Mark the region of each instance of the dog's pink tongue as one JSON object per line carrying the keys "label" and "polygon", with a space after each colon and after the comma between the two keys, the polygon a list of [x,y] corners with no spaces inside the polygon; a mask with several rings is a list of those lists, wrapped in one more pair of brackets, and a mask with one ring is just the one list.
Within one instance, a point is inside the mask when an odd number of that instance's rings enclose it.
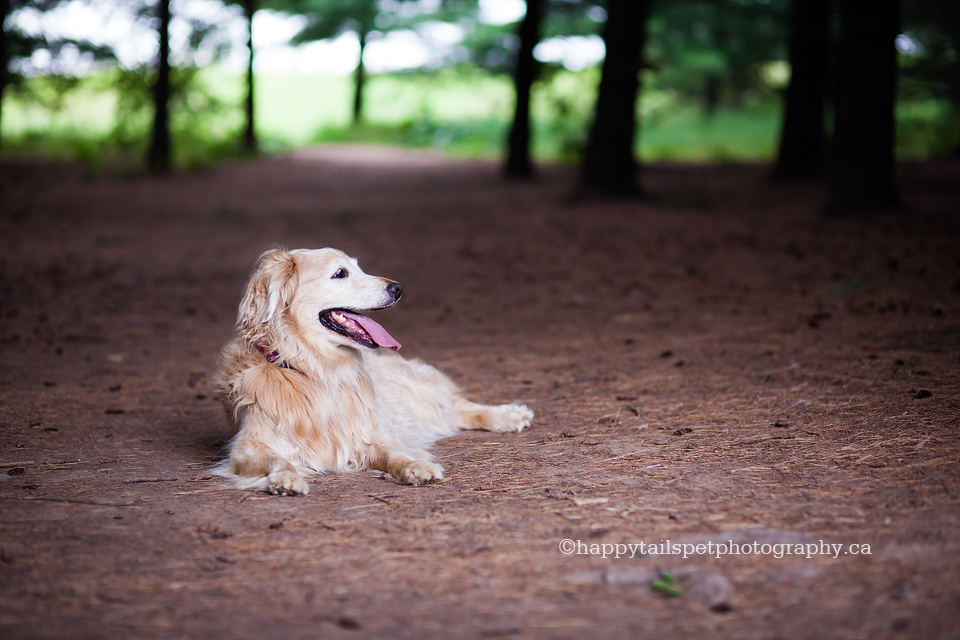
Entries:
{"label": "dog's pink tongue", "polygon": [[369,317],[357,314],[347,312],[343,312],[345,316],[349,317],[360,325],[371,337],[374,342],[379,346],[389,348],[399,352],[401,346],[381,325]]}

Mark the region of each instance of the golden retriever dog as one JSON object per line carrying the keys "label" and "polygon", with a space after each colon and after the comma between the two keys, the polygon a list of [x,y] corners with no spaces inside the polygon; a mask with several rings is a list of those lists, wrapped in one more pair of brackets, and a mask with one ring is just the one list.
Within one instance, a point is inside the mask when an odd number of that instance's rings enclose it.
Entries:
{"label": "golden retriever dog", "polygon": [[380,324],[363,314],[393,306],[403,294],[400,283],[363,273],[356,260],[333,248],[310,250],[271,250],[263,254],[250,280],[238,311],[238,336],[223,349],[217,379],[222,401],[237,431],[229,446],[229,456],[217,469],[218,474],[232,479],[236,487],[286,495],[308,494],[307,478],[317,473],[374,470],[384,471],[403,484],[419,485],[443,479],[443,469],[426,450],[436,440],[466,429],[517,433],[530,424],[534,413],[524,405],[485,406],[468,401],[451,380],[434,368],[418,360],[406,360],[395,353],[401,346]]}

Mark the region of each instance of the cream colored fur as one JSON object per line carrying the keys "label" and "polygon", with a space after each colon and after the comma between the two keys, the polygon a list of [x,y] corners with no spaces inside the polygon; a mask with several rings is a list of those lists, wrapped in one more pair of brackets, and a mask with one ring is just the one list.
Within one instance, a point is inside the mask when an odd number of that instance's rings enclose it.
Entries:
{"label": "cream colored fur", "polygon": [[330,248],[314,250],[271,250],[262,255],[241,303],[237,321],[239,335],[222,351],[218,380],[222,401],[237,431],[218,473],[232,479],[236,487],[285,495],[308,494],[307,478],[316,473],[380,470],[407,484],[421,484],[443,479],[443,470],[426,450],[436,440],[467,428],[514,433],[529,425],[534,413],[522,405],[483,406],[466,400],[451,380],[434,368],[418,360],[407,360],[388,350],[367,347],[320,324],[318,315],[333,308],[363,312],[392,306],[399,297],[394,282],[365,274],[353,258]]}

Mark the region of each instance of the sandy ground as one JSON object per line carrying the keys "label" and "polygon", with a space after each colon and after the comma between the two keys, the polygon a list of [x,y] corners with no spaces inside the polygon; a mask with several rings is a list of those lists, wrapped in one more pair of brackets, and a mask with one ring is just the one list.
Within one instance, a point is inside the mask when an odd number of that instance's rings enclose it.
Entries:
{"label": "sandy ground", "polygon": [[[91,179],[72,167],[9,163],[0,167],[0,629],[3,638],[491,637],[955,638],[960,628],[960,164],[908,165],[900,170],[907,211],[869,221],[822,220],[820,187],[770,185],[761,167],[651,167],[644,174],[647,202],[569,205],[574,171],[549,167],[532,183],[504,183],[493,163],[445,160],[429,154],[333,147],[165,179]],[[407,487],[372,472],[314,479],[309,496],[290,498],[225,489],[209,472],[230,435],[211,382],[219,347],[230,337],[240,291],[259,253],[276,244],[292,247],[337,246],[360,258],[366,271],[403,282],[404,300],[377,318],[404,344],[403,352],[442,367],[478,401],[528,403],[537,416],[521,435],[468,433],[442,441],[433,449],[449,476],[436,486]]]}

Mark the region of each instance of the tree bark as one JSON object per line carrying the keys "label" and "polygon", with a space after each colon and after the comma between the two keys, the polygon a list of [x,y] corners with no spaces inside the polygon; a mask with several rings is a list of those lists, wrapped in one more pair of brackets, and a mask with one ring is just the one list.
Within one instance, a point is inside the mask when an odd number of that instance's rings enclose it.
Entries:
{"label": "tree bark", "polygon": [[532,86],[536,78],[538,67],[533,52],[540,39],[540,25],[542,20],[544,0],[526,0],[527,8],[525,16],[518,28],[520,44],[514,75],[514,80],[516,99],[515,114],[508,138],[507,160],[505,166],[505,174],[510,177],[531,177],[534,171],[530,153],[531,136],[530,129],[530,98]]}
{"label": "tree bark", "polygon": [[353,125],[356,126],[360,125],[362,121],[363,101],[363,91],[365,79],[364,59],[364,53],[367,41],[367,32],[362,28],[358,33],[360,49],[358,63],[355,72],[355,91],[353,109]]}
{"label": "tree bark", "polygon": [[248,50],[249,54],[246,78],[246,89],[245,110],[246,120],[243,138],[243,147],[246,152],[251,154],[256,153],[258,146],[255,129],[254,69],[253,17],[257,9],[257,0],[245,0],[244,9],[248,23]]}
{"label": "tree bark", "polygon": [[580,187],[577,195],[584,198],[638,197],[641,193],[638,175],[639,164],[634,154],[637,128],[636,104],[640,86],[639,78],[650,0],[609,0],[607,9],[608,17],[603,32],[606,51],[593,121],[582,166]]}
{"label": "tree bark", "polygon": [[830,0],[793,0],[791,10],[791,31],[789,49],[791,72],[790,81],[785,94],[784,116],[778,155],[773,174],[776,179],[799,180],[819,177],[823,173],[825,140],[824,121],[824,106],[826,87],[827,63],[830,45],[829,30]]}
{"label": "tree bark", "polygon": [[[6,31],[3,27],[4,22],[11,12],[11,4],[10,0],[0,0],[0,125],[2,125],[2,108],[3,98],[8,82],[8,68],[10,61],[10,53]],[[0,139],[0,144],[2,144],[2,139]]]}
{"label": "tree bark", "polygon": [[901,202],[895,179],[894,119],[897,71],[895,39],[899,32],[900,0],[841,0],[841,21],[839,75],[831,173],[831,196],[827,211],[830,215],[849,216],[897,208]]}
{"label": "tree bark", "polygon": [[153,87],[155,110],[151,141],[148,152],[148,166],[152,173],[167,174],[171,169],[171,145],[169,124],[170,79],[169,46],[170,0],[159,0],[158,9],[160,22],[158,29],[160,44],[160,53],[157,78]]}

